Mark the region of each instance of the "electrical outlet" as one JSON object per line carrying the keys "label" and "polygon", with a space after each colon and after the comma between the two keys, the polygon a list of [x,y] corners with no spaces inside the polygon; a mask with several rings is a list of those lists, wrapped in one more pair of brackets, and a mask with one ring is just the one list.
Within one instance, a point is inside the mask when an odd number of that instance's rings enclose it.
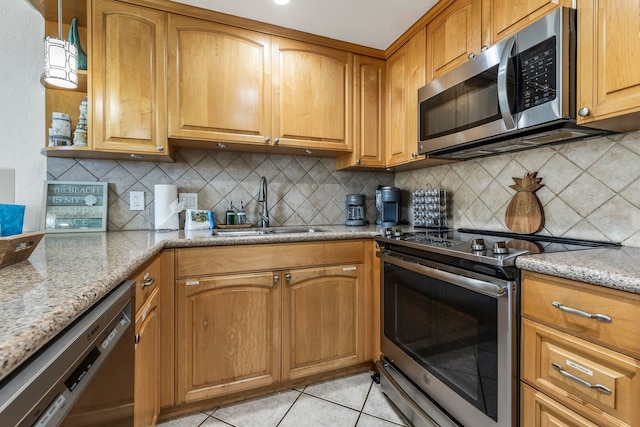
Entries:
{"label": "electrical outlet", "polygon": [[178,198],[179,202],[185,201],[184,202],[184,209],[198,209],[198,194],[196,193],[179,193]]}
{"label": "electrical outlet", "polygon": [[139,211],[144,210],[145,203],[144,202],[144,191],[131,191],[130,194],[130,210],[135,211]]}

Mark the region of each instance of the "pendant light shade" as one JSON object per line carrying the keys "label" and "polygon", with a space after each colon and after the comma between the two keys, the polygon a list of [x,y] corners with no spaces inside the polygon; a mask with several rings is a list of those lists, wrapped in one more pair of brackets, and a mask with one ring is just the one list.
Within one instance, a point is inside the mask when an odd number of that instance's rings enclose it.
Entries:
{"label": "pendant light shade", "polygon": [[45,66],[43,78],[44,82],[51,85],[63,88],[73,89],[77,87],[78,82],[77,61],[78,54],[76,46],[67,41],[60,38],[50,37],[45,37],[45,51],[44,56]]}
{"label": "pendant light shade", "polygon": [[69,89],[73,89],[77,88],[78,82],[78,51],[76,46],[67,41],[62,38],[62,0],[58,0],[58,37],[45,37],[44,68],[44,72],[42,76],[42,82],[58,87]]}

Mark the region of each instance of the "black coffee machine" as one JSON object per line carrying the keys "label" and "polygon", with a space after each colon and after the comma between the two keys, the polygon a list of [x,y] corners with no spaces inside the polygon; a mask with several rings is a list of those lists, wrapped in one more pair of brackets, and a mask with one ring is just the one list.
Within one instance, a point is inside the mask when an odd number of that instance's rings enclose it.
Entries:
{"label": "black coffee machine", "polygon": [[397,225],[400,220],[400,213],[401,193],[399,188],[388,186],[381,186],[376,191],[376,209],[377,211],[376,224],[386,227]]}

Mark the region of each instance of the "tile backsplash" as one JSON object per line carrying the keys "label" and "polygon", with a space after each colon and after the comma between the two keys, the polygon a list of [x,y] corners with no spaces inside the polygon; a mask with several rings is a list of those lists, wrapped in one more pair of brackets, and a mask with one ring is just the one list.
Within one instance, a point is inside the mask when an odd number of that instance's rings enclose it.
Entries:
{"label": "tile backsplash", "polygon": [[447,190],[449,206],[449,226],[460,227],[507,231],[504,218],[507,206],[515,191],[508,187],[514,183],[512,177],[523,177],[525,173],[537,171],[544,185],[536,194],[544,207],[545,225],[539,234],[587,239],[616,241],[628,246],[640,247],[640,132],[632,132],[497,156],[444,165],[425,169],[396,173],[395,185],[403,189],[407,200],[403,207],[403,217],[410,217],[409,191],[430,186]]}
{"label": "tile backsplash", "polygon": [[[179,192],[198,193],[198,204],[200,209],[213,209],[217,219],[223,218],[230,200],[237,207],[243,200],[249,222],[255,223],[259,221],[260,205],[257,201],[260,179],[264,175],[268,182],[268,202],[271,225],[301,225],[342,224],[346,219],[346,194],[366,194],[366,216],[371,223],[375,222],[375,191],[378,185],[393,185],[395,175],[388,173],[335,171],[335,159],[325,158],[181,149],[176,152],[176,163],[52,158],[47,158],[47,179],[70,181],[100,181],[109,183],[108,230],[154,229],[153,192],[155,184],[176,184]],[[146,209],[142,211],[129,210],[129,191],[144,191]]]}

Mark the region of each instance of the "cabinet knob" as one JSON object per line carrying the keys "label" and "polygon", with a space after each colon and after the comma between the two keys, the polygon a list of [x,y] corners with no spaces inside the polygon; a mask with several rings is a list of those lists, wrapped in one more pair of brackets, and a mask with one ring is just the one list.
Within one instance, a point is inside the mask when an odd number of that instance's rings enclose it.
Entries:
{"label": "cabinet knob", "polygon": [[471,52],[470,54],[469,52],[468,59],[472,59],[476,56],[475,53]]}
{"label": "cabinet knob", "polygon": [[488,46],[487,45],[483,45],[481,48],[481,52],[485,52],[488,48]]}
{"label": "cabinet knob", "polygon": [[288,282],[290,282],[292,277],[290,273],[287,273],[285,276],[285,280]]}
{"label": "cabinet knob", "polygon": [[158,152],[162,152],[164,150],[164,146],[162,145],[158,145],[156,148]]}
{"label": "cabinet knob", "polygon": [[279,144],[280,141],[279,138],[275,138],[274,140],[274,144],[277,144],[275,145]]}
{"label": "cabinet knob", "polygon": [[269,138],[268,136],[264,138],[265,142],[265,143],[269,143],[270,141],[270,136]]}
{"label": "cabinet knob", "polygon": [[579,109],[578,114],[581,117],[587,117],[590,113],[590,109],[586,107],[583,107]]}
{"label": "cabinet knob", "polygon": [[357,159],[356,162],[356,164],[359,164],[357,165],[361,164],[361,159]]}
{"label": "cabinet knob", "polygon": [[418,157],[418,154],[414,152],[412,153],[411,154],[412,158],[414,158]]}
{"label": "cabinet knob", "polygon": [[278,283],[280,279],[281,278],[277,275],[274,275],[273,278],[274,283]]}
{"label": "cabinet knob", "polygon": [[136,333],[134,337],[134,344],[138,344],[140,341],[140,334],[138,333]]}

